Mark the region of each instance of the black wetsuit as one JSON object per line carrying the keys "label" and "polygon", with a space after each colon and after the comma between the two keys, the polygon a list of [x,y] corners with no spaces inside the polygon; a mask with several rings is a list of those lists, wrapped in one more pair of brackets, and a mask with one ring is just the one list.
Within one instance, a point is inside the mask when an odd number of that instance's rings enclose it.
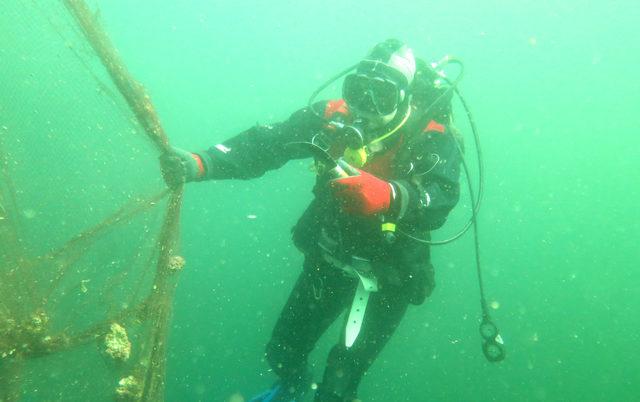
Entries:
{"label": "black wetsuit", "polygon": [[[391,244],[383,239],[379,217],[360,217],[343,213],[327,187],[327,179],[319,175],[314,190],[315,198],[292,231],[295,245],[305,254],[304,268],[279,318],[266,351],[267,359],[275,372],[286,382],[294,383],[306,373],[307,357],[320,337],[334,320],[351,305],[358,279],[346,275],[323,258],[324,249],[320,247],[321,237],[331,239],[335,244],[334,255],[343,260],[355,255],[370,260],[381,289],[371,294],[360,333],[352,347],[346,349],[343,338],[339,340],[331,351],[316,401],[350,400],[355,397],[360,380],[399,324],[409,304],[421,304],[435,286],[429,246],[408,237],[402,233],[428,240],[430,231],[441,226],[459,198],[459,172],[461,156],[451,129],[415,111],[399,131],[384,141],[385,149],[372,157],[363,169],[393,183],[397,197],[388,216],[398,224],[397,238]],[[289,160],[312,157],[305,149],[288,145],[293,142],[311,142],[320,132],[325,140],[337,135],[325,129],[327,121],[306,108],[294,113],[287,121],[269,126],[256,126],[206,151],[207,179],[251,179],[282,166]],[[326,103],[321,103],[316,106],[322,111]]]}

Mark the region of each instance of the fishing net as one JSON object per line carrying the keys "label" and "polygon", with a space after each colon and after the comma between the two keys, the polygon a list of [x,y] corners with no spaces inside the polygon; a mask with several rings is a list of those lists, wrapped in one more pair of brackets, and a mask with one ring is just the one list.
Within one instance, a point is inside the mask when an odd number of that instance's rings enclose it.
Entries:
{"label": "fishing net", "polygon": [[185,263],[176,250],[181,190],[167,191],[159,172],[157,156],[169,147],[145,88],[132,79],[93,13],[82,0],[46,1],[5,1],[0,18],[0,401],[35,400],[114,400],[157,401],[163,399],[167,334],[172,299],[178,275]]}

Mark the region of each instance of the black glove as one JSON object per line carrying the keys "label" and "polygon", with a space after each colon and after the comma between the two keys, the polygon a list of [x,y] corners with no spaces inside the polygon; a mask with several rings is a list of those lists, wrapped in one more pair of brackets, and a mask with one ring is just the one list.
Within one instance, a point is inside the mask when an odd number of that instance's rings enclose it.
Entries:
{"label": "black glove", "polygon": [[171,147],[171,151],[167,152],[160,156],[160,164],[163,177],[168,187],[172,188],[176,188],[186,182],[201,180],[206,176],[205,168],[201,157],[197,154],[175,147]]}

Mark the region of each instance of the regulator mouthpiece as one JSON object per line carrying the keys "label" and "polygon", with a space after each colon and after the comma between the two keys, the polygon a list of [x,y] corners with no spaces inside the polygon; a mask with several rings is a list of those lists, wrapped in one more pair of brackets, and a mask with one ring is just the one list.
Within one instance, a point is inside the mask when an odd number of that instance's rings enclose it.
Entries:
{"label": "regulator mouthpiece", "polygon": [[341,135],[346,145],[342,158],[352,166],[360,168],[367,162],[367,152],[365,148],[365,142],[364,133],[360,125],[357,121],[355,124],[349,125],[344,125],[341,129]]}

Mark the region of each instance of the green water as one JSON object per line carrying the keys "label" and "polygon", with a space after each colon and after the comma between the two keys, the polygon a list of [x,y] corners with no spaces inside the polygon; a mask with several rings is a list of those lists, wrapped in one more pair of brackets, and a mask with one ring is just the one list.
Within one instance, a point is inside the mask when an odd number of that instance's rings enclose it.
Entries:
{"label": "green water", "polygon": [[[279,122],[303,105],[321,82],[363,56],[374,43],[392,36],[408,41],[418,56],[432,61],[450,53],[465,61],[466,75],[460,86],[478,121],[484,154],[486,191],[479,219],[481,248],[488,296],[507,347],[508,358],[500,364],[487,363],[480,351],[478,290],[470,234],[451,245],[433,249],[437,289],[424,305],[411,308],[402,324],[360,385],[362,401],[640,401],[640,364],[637,359],[640,342],[640,272],[640,213],[640,119],[639,41],[640,5],[634,1],[487,1],[483,2],[369,1],[365,2],[253,1],[128,2],[98,1],[101,21],[134,76],[147,87],[173,145],[200,151],[254,124]],[[180,279],[170,337],[167,388],[167,401],[223,401],[236,391],[251,396],[274,381],[262,354],[272,327],[300,269],[302,258],[290,242],[289,231],[311,198],[313,175],[305,161],[292,163],[257,180],[200,183],[187,185],[182,216],[182,252],[188,264]],[[433,235],[439,239],[453,233],[469,216],[468,198],[463,198],[445,227]],[[341,328],[333,327],[312,357],[314,371],[319,378],[327,352]],[[56,166],[65,162],[32,146],[34,154]],[[122,175],[98,178],[106,182],[126,181],[134,168],[125,168]],[[1,111],[5,122],[11,118],[11,97],[4,96]],[[471,145],[470,130],[458,112],[458,123]],[[56,80],[44,63],[41,71],[45,79]],[[86,170],[79,179],[98,173]],[[11,9],[20,9],[20,2],[12,1]],[[132,173],[131,182],[144,187]],[[153,158],[143,160],[152,169]]]}

